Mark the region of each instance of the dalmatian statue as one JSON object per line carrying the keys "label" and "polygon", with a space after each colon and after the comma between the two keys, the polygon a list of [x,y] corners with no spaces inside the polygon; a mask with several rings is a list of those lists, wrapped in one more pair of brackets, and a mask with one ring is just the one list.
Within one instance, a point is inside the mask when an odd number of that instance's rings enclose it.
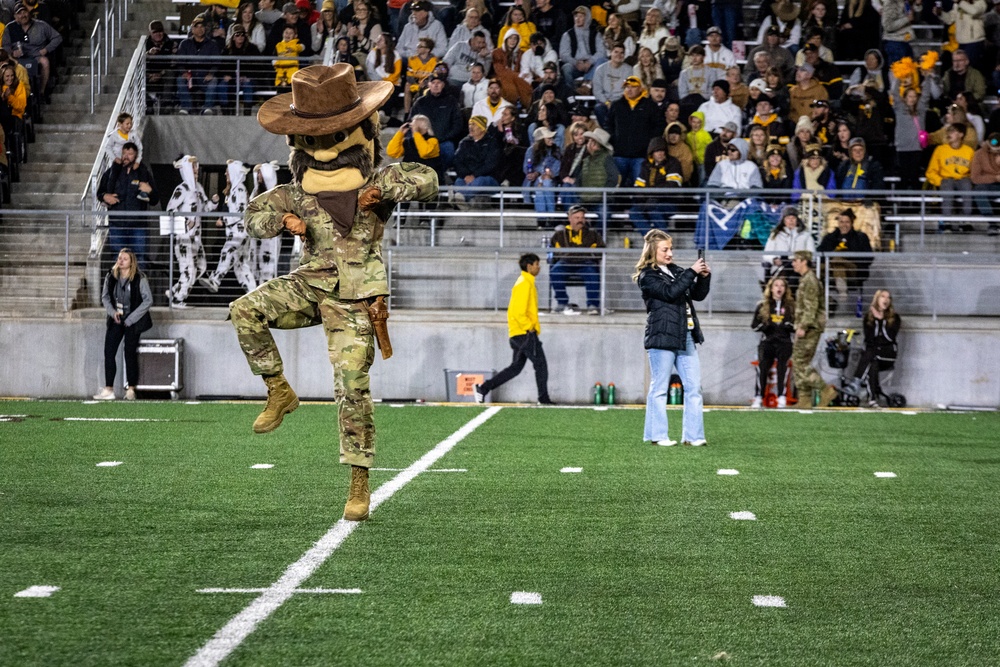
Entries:
{"label": "dalmatian statue", "polygon": [[217,293],[222,279],[231,269],[246,292],[252,291],[257,285],[252,261],[254,257],[242,214],[248,202],[248,194],[245,184],[245,178],[251,169],[239,160],[228,160],[226,173],[227,185],[225,193],[225,203],[229,212],[241,214],[218,219],[215,225],[226,228],[226,241],[221,251],[218,265],[214,272],[206,276],[199,278],[199,282],[212,293]]}

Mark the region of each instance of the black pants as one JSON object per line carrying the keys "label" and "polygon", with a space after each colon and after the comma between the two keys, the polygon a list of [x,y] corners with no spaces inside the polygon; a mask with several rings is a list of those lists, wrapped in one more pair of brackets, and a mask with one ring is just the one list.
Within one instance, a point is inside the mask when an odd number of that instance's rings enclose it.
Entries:
{"label": "black pants", "polygon": [[781,396],[785,394],[785,380],[787,365],[792,353],[793,345],[791,341],[775,342],[763,341],[759,344],[758,352],[759,378],[756,396],[763,396],[768,381],[768,377],[772,364],[777,360],[777,376],[776,395]]}
{"label": "black pants", "polygon": [[487,393],[502,385],[517,376],[523,369],[527,360],[531,360],[534,368],[539,402],[548,402],[547,380],[548,376],[547,363],[542,346],[537,334],[533,332],[512,337],[508,340],[513,351],[512,363],[482,385],[483,392]]}
{"label": "black pants", "polygon": [[138,349],[141,333],[136,326],[127,327],[109,320],[106,333],[104,354],[105,364],[105,386],[113,386],[117,371],[116,358],[118,349],[124,337],[124,360],[126,368],[126,380],[128,386],[133,387],[137,385],[139,376],[138,357]]}
{"label": "black pants", "polygon": [[[869,394],[869,400],[875,400],[882,395],[879,375],[880,371],[880,363],[877,357],[882,350],[874,347],[866,347],[863,352],[856,369],[855,376],[860,379],[865,386]],[[887,362],[887,367],[891,369],[891,362]],[[884,352],[888,353],[891,351],[887,350]]]}

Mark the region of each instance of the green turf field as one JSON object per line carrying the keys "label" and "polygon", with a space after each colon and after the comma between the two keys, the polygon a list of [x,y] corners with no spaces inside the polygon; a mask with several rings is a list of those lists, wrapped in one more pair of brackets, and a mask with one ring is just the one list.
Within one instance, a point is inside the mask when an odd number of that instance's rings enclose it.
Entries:
{"label": "green turf field", "polygon": [[[0,402],[0,414],[26,418],[0,421],[0,665],[209,665],[319,665],[994,665],[1000,663],[1000,523],[997,519],[1000,414],[713,411],[706,415],[707,448],[661,448],[641,443],[643,410],[504,408],[486,414],[484,407],[378,406],[379,468],[406,469],[441,443],[454,447],[390,496],[377,488],[402,474],[393,469],[372,471],[373,490],[382,501],[366,524],[338,524],[346,494],[347,470],[337,464],[333,406],[305,404],[274,434],[254,437],[249,430],[260,404]],[[317,540],[334,533],[343,539],[320,559],[303,558]],[[32,586],[59,586],[49,597],[15,597]],[[543,604],[511,604],[514,592],[537,593]],[[785,607],[755,607],[754,596],[780,597]],[[278,594],[285,596],[246,625],[242,620]],[[244,634],[211,639],[235,620]],[[460,440],[452,435],[478,417],[482,423]],[[301,571],[305,559],[310,570],[292,585],[275,584]],[[188,662],[207,647],[223,646],[223,653]],[[149,419],[162,421],[70,421],[65,418]],[[679,435],[680,412],[670,412],[674,438]],[[203,589],[258,589],[253,592],[203,593]],[[752,512],[756,520],[733,520],[733,512]]]}

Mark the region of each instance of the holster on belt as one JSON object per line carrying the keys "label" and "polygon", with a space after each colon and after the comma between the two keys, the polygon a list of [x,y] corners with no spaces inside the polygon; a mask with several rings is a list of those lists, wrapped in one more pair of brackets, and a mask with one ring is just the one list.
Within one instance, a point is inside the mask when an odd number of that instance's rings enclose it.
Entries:
{"label": "holster on belt", "polygon": [[367,312],[374,329],[375,335],[383,360],[389,359],[393,353],[387,325],[389,314],[388,307],[385,301],[385,296],[378,296],[373,300],[366,301]]}

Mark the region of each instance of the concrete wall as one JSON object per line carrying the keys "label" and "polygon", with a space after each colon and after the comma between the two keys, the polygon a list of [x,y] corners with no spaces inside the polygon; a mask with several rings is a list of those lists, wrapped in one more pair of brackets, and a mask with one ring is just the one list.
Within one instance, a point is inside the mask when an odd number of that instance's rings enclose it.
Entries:
{"label": "concrete wall", "polygon": [[[478,370],[503,368],[511,360],[503,311],[411,311],[395,309],[390,323],[395,356],[386,363],[377,358],[372,371],[373,394],[379,398],[416,398],[442,401],[445,397],[444,369]],[[899,363],[890,388],[906,395],[911,405],[958,404],[995,407],[1000,405],[1000,320],[983,318],[938,319],[905,317]],[[0,319],[0,396],[89,398],[103,383],[103,312],[85,309],[66,319]],[[644,316],[630,313],[603,317],[542,315],[542,337],[549,362],[551,396],[560,403],[587,403],[594,382],[615,382],[620,402],[642,403],[647,379],[646,360],[642,345]],[[250,373],[224,309],[176,312],[154,309],[155,326],[144,338],[185,338],[184,398],[209,395],[263,397],[264,384]],[[754,385],[750,362],[756,358],[756,337],[749,329],[750,314],[703,317],[707,341],[700,351],[705,399],[709,404],[747,404]],[[286,364],[286,375],[302,397],[331,398],[332,378],[322,330],[315,328],[294,332],[274,332]],[[520,376],[494,394],[497,401],[536,401],[530,365]],[[826,331],[857,325],[854,318],[834,319]]]}

